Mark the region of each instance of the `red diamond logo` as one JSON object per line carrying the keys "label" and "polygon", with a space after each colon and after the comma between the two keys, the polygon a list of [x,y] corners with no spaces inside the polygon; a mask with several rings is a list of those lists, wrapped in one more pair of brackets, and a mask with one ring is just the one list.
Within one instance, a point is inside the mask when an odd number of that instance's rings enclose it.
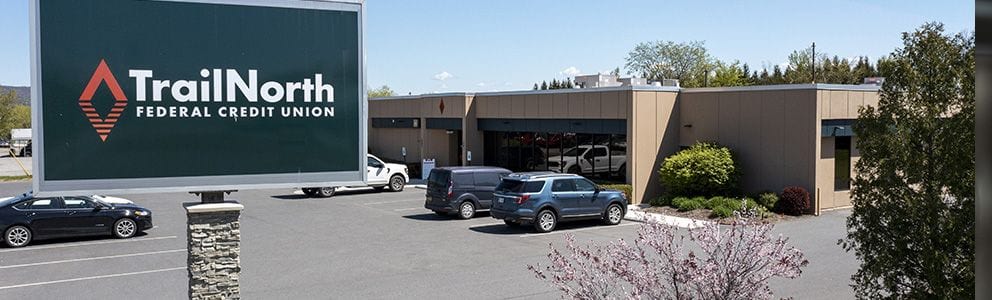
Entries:
{"label": "red diamond logo", "polygon": [[[116,79],[110,71],[105,61],[102,58],[79,99],[79,104],[82,110],[104,143],[118,119],[127,105],[127,100],[124,93]],[[101,118],[93,106],[91,100],[101,83],[106,83],[112,94],[115,100],[114,106],[105,118]]]}
{"label": "red diamond logo", "polygon": [[442,115],[444,113],[445,105],[443,99],[440,101],[439,108]]}

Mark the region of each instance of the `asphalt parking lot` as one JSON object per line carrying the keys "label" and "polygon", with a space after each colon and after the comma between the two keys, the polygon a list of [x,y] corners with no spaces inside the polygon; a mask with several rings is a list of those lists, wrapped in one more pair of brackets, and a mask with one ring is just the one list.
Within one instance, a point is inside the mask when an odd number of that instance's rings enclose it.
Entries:
{"label": "asphalt parking lot", "polygon": [[[562,233],[571,231],[580,242],[596,241],[604,242],[621,238],[632,240],[636,235],[637,223],[627,221],[617,226],[602,226],[592,222],[563,224],[560,230],[546,234],[536,234],[526,229],[511,229],[484,213],[472,220],[457,220],[439,217],[422,208],[424,191],[409,187],[402,193],[378,193],[371,191],[342,192],[331,199],[309,199],[291,190],[238,191],[230,197],[246,205],[242,217],[242,296],[247,299],[541,299],[558,298],[556,291],[534,277],[526,268],[527,264],[545,263],[549,243],[560,245]],[[127,240],[104,238],[72,239],[41,242],[19,249],[0,248],[0,299],[104,299],[124,296],[151,299],[181,299],[186,297],[185,213],[180,204],[197,200],[192,194],[173,193],[125,196],[153,211],[156,227],[142,236]],[[853,297],[848,282],[857,266],[854,256],[843,252],[835,242],[843,235],[845,210],[780,224],[776,230],[788,236],[807,253],[810,263],[800,279],[772,283],[776,296],[806,299],[832,299]],[[0,195],[13,195],[29,188],[29,182],[0,183]]]}

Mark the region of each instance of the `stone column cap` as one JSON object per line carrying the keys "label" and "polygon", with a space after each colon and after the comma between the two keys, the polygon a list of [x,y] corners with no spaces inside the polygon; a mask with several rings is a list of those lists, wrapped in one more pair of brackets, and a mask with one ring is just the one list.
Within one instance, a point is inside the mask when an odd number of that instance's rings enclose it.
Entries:
{"label": "stone column cap", "polygon": [[204,213],[217,212],[236,211],[240,211],[244,209],[244,206],[236,201],[226,201],[222,203],[204,203],[198,202],[184,203],[184,207],[187,211],[187,213]]}

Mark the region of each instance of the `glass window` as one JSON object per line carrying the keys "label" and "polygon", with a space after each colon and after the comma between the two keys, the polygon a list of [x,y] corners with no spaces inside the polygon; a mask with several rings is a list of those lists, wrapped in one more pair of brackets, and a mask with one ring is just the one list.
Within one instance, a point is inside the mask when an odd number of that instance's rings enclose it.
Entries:
{"label": "glass window", "polygon": [[53,199],[47,198],[43,198],[41,199],[36,199],[27,201],[17,205],[16,208],[21,209],[57,209],[58,207],[56,203]]}
{"label": "glass window", "polygon": [[553,181],[553,185],[552,190],[554,192],[570,192],[575,191],[575,183],[573,179],[558,179]]}
{"label": "glass window", "polygon": [[437,169],[433,169],[430,173],[428,179],[428,183],[429,187],[447,187],[450,177],[451,172],[446,170]]}
{"label": "glass window", "polygon": [[452,173],[453,183],[457,186],[470,185],[474,185],[475,183],[473,176],[471,173]]}
{"label": "glass window", "polygon": [[385,166],[379,161],[378,160],[371,157],[368,157],[367,160],[368,167],[379,168],[381,168]]}
{"label": "glass window", "polygon": [[572,149],[568,149],[564,154],[564,156],[577,156],[581,154],[587,149],[584,148],[570,148]]}
{"label": "glass window", "polygon": [[93,208],[94,206],[88,201],[84,199],[73,197],[67,197],[63,199],[64,207],[67,209],[78,209]]}
{"label": "glass window", "polygon": [[501,174],[494,172],[475,172],[474,175],[475,185],[480,186],[491,186],[493,187],[499,184],[500,180]]}
{"label": "glass window", "polygon": [[851,137],[835,137],[835,190],[840,191],[850,190],[851,172]]}
{"label": "glass window", "polygon": [[542,191],[545,184],[545,181],[534,181],[532,182],[528,182],[525,187],[524,190],[525,193],[538,193]]}
{"label": "glass window", "polygon": [[585,179],[575,179],[574,182],[575,186],[575,190],[581,192],[592,192],[596,190],[596,185],[593,183]]}
{"label": "glass window", "polygon": [[593,149],[593,156],[596,157],[606,157],[608,153],[607,154],[607,149],[603,147],[595,147],[597,148]]}
{"label": "glass window", "polygon": [[543,189],[544,181],[537,181],[527,182],[518,180],[508,179],[503,179],[500,183],[495,190],[496,192],[511,193],[534,193],[539,192]]}

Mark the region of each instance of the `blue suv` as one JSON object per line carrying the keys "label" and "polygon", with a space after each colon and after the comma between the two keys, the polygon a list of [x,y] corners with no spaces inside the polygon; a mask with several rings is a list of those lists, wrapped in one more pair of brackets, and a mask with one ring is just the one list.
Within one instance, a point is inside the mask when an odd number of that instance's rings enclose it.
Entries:
{"label": "blue suv", "polygon": [[554,230],[559,221],[598,219],[609,225],[615,225],[620,223],[626,211],[627,202],[626,195],[619,191],[605,190],[589,180],[579,175],[547,172],[529,172],[525,173],[514,173],[504,177],[495,190],[491,217],[503,220],[510,227],[532,224],[538,232],[549,232]]}

